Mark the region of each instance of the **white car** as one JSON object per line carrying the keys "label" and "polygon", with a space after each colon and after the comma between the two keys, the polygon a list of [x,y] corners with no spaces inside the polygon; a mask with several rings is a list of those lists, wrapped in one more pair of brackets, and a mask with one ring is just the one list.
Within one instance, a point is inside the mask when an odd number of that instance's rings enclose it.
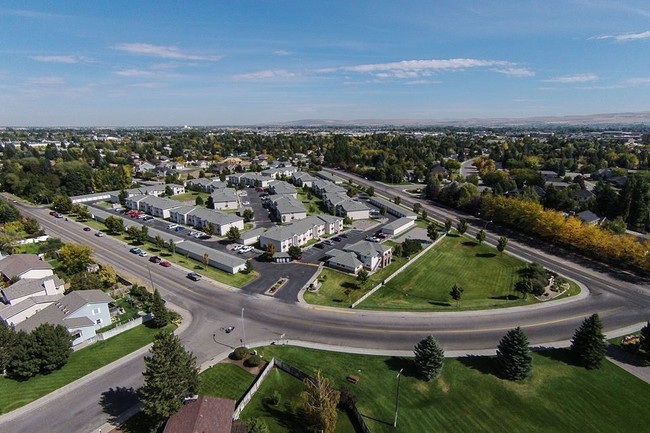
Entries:
{"label": "white car", "polygon": [[247,192],[245,191],[241,191],[240,194],[240,196],[247,196]]}
{"label": "white car", "polygon": [[103,237],[106,235],[102,232],[99,231],[95,233],[95,236],[99,237]]}
{"label": "white car", "polygon": [[253,248],[252,246],[245,246],[241,248],[240,248],[238,252],[240,254],[242,254],[250,252],[254,249]]}
{"label": "white car", "polygon": [[177,229],[175,228],[179,226],[176,224],[171,224],[167,226],[168,231],[169,230],[172,230]]}
{"label": "white car", "polygon": [[239,244],[238,244],[236,245],[231,249],[234,251],[238,251],[246,246]]}
{"label": "white car", "polygon": [[148,255],[148,253],[144,251],[141,251],[141,252],[137,254],[142,257],[147,257]]}
{"label": "white car", "polygon": [[241,204],[245,206],[248,205],[250,205],[250,202],[248,201],[242,201],[242,202]]}

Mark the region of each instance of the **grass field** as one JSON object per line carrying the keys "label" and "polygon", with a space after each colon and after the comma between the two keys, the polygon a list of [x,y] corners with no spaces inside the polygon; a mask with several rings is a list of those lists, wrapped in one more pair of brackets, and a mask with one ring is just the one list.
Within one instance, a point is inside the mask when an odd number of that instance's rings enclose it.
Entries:
{"label": "grass field", "polygon": [[[6,413],[31,402],[84,376],[152,342],[154,337],[160,330],[141,325],[105,341],[99,342],[72,353],[67,364],[63,368],[45,376],[38,376],[23,382],[12,380],[4,377],[0,377],[0,413]],[[167,329],[175,329],[171,324]]]}
{"label": "grass field", "polygon": [[201,375],[201,381],[199,391],[199,395],[205,395],[231,399],[237,401],[242,398],[255,379],[254,375],[246,371],[242,368],[234,364],[224,363],[220,363],[204,371]]}
{"label": "grass field", "polygon": [[[257,350],[267,358],[276,356],[308,373],[318,368],[338,386],[347,386],[358,398],[358,406],[372,433],[415,432],[527,432],[554,433],[588,432],[637,433],[645,431],[650,423],[650,386],[607,361],[602,369],[590,371],[572,364],[566,350],[556,350],[534,355],[534,368],[532,377],[520,383],[514,383],[499,378],[494,374],[492,357],[469,357],[457,359],[446,359],[441,378],[430,382],[422,382],[415,377],[410,359],[325,352],[292,347],[270,346]],[[396,389],[396,373],[404,367],[401,381],[398,429],[392,427]],[[360,377],[360,381],[353,385],[346,382],[346,376],[352,373]]]}
{"label": "grass field", "polygon": [[[325,278],[318,292],[312,292],[306,291],[304,294],[305,301],[311,304],[340,307],[348,307],[382,281],[406,263],[406,259],[401,257],[394,257],[391,265],[381,269],[371,276],[367,282],[362,284],[352,275],[326,268],[323,269],[319,278]],[[349,288],[349,294],[345,293]]]}
{"label": "grass field", "polygon": [[[501,254],[489,245],[481,245],[467,237],[449,235],[433,248],[356,308],[365,309],[439,311],[470,310],[496,308],[532,304],[538,302],[533,296],[523,299],[512,289],[519,278],[518,271],[526,266],[525,262],[507,254]],[[450,298],[449,292],[455,283],[465,289],[458,304]],[[579,293],[578,287],[573,283],[569,294]]]}
{"label": "grass field", "polygon": [[174,195],[168,198],[173,200],[182,202],[186,201],[190,201],[194,202],[199,195],[203,200],[204,204],[207,203],[207,200],[210,194],[203,192],[190,191],[185,193],[181,194]]}

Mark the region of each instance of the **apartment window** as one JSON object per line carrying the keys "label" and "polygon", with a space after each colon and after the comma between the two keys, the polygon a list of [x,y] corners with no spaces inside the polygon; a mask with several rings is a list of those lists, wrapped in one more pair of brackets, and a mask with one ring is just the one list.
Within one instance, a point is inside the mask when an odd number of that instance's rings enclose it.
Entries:
{"label": "apartment window", "polygon": [[102,324],[102,319],[97,319],[96,322],[97,326],[98,325]]}

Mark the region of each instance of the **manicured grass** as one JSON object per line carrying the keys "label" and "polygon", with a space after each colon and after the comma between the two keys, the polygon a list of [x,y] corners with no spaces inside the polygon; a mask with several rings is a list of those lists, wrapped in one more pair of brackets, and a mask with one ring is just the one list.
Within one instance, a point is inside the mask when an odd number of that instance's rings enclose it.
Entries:
{"label": "manicured grass", "polygon": [[[311,200],[308,199],[308,194],[302,190],[303,189],[298,188],[297,193],[297,197],[304,205],[307,211],[308,215],[316,215],[326,213],[328,213],[327,209],[326,209],[322,199],[313,194],[312,193]],[[310,205],[314,205],[315,212],[310,212]]]}
{"label": "manicured grass", "polygon": [[[319,278],[325,278],[318,292],[312,292],[306,291],[304,294],[305,301],[311,304],[340,307],[349,307],[349,306],[406,263],[406,259],[401,257],[393,257],[392,263],[388,266],[381,269],[371,276],[367,282],[362,284],[357,280],[355,276],[325,268],[322,272]],[[347,289],[351,289],[349,296],[345,293]]]}
{"label": "manicured grass", "polygon": [[204,395],[231,399],[237,401],[241,399],[255,379],[255,376],[235,364],[221,363],[213,366],[206,370],[200,375],[201,381],[199,391],[199,395]]}
{"label": "manicured grass", "polygon": [[207,200],[210,194],[203,192],[198,192],[193,191],[171,196],[170,199],[183,202],[190,201],[194,202],[198,196],[202,197],[204,204],[207,203]]}
{"label": "manicured grass", "polygon": [[[298,379],[277,368],[271,371],[251,401],[244,410],[241,417],[242,420],[257,418],[262,419],[269,428],[270,433],[281,433],[305,431],[304,418],[300,415],[301,401],[300,395],[304,388],[303,383]],[[350,420],[345,412],[339,411],[336,433],[354,433],[355,431]],[[276,406],[268,405],[263,402],[264,397],[272,394],[277,391],[280,395],[280,401]]]}
{"label": "manicured grass", "polygon": [[39,252],[39,247],[37,243],[34,243],[30,244],[26,244],[15,247],[14,254],[38,254]]}
{"label": "manicured grass", "polygon": [[[481,245],[467,237],[453,235],[449,235],[429,251],[360,305],[357,308],[394,310],[453,311],[458,309],[469,310],[532,304],[538,301],[532,296],[522,300],[513,290],[514,284],[519,278],[518,271],[525,267],[524,262],[510,255],[501,254],[492,247],[485,244]],[[455,283],[464,288],[462,298],[458,304],[450,298],[449,293]]]}
{"label": "manicured grass", "polygon": [[[38,376],[23,382],[19,382],[4,377],[0,378],[0,413],[6,413],[31,402],[86,375],[152,342],[154,337],[160,330],[141,325],[105,341],[99,342],[72,353],[67,364],[61,369],[45,376]],[[175,326],[171,325],[164,329],[173,330]]]}
{"label": "manicured grass", "polygon": [[[318,351],[292,347],[270,346],[257,350],[267,358],[275,356],[308,373],[318,368],[338,386],[347,386],[358,398],[357,404],[372,433],[415,432],[537,432],[544,433],[591,432],[636,433],[647,430],[650,420],[650,386],[611,363],[606,362],[601,370],[587,370],[572,364],[566,350],[554,350],[534,355],[533,376],[517,384],[497,377],[493,369],[494,359],[487,357],[468,357],[457,359],[446,359],[441,377],[428,383],[415,378],[411,359],[356,355]],[[396,374],[402,367],[398,429],[392,427],[395,406]],[[360,381],[355,385],[345,382],[348,374],[360,376]],[[266,394],[263,386],[260,394]]]}

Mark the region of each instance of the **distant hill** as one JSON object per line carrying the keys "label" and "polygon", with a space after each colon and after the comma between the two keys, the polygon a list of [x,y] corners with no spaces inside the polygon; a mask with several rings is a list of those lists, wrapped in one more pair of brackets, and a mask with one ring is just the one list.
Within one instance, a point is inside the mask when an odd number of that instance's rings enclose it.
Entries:
{"label": "distant hill", "polygon": [[524,118],[478,118],[446,120],[436,119],[368,119],[346,120],[320,119],[306,119],[287,122],[281,122],[269,124],[275,126],[298,127],[350,127],[354,126],[367,127],[390,126],[420,127],[427,126],[449,126],[468,127],[472,126],[499,127],[544,126],[601,126],[650,125],[650,111],[646,112],[614,113],[585,115],[557,116],[544,116]]}

